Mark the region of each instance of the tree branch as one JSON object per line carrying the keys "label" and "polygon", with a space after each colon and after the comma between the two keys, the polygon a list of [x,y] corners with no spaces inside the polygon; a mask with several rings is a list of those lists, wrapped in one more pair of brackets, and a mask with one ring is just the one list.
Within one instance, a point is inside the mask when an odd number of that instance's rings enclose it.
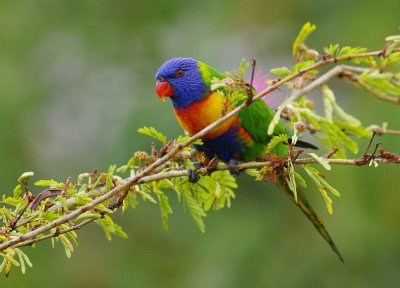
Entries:
{"label": "tree branch", "polygon": [[376,135],[391,135],[400,136],[400,130],[386,129],[387,123],[385,123],[381,126],[377,125],[370,125],[370,126],[366,128],[371,131],[375,131]]}
{"label": "tree branch", "polygon": [[77,230],[86,225],[94,221],[95,219],[93,218],[91,219],[87,219],[83,221],[68,228],[60,230],[57,230],[53,233],[48,234],[43,236],[30,239],[16,244],[17,245],[12,246],[12,248],[17,248],[25,246],[29,246],[37,242],[39,242],[50,238],[57,237],[62,234],[76,230]]}
{"label": "tree branch", "polygon": [[[187,141],[174,147],[164,156],[158,159],[136,175],[127,179],[117,186],[96,198],[91,202],[59,218],[32,231],[12,238],[0,244],[0,251],[13,247],[27,245],[48,238],[55,237],[55,235],[50,234],[37,238],[36,237],[46,232],[63,224],[73,220],[80,215],[92,209],[121,192],[129,189],[134,185],[151,181],[173,177],[178,177],[187,175],[187,170],[163,172],[151,175],[155,171],[159,171],[159,167],[173,158],[179,152],[184,148],[189,146],[196,140],[201,138],[209,132],[238,113],[252,103],[257,100],[292,80],[302,76],[303,74],[329,64],[365,57],[382,56],[386,55],[384,50],[370,52],[362,53],[330,58],[325,57],[321,60],[282,79],[276,80],[273,84],[263,91],[254,96],[250,101],[247,101],[188,139]],[[368,165],[354,159],[328,159],[329,163],[336,164],[361,165]],[[238,166],[239,169],[244,169],[260,167],[269,164],[262,162],[254,162],[250,163],[244,163]],[[331,74],[325,74],[323,79],[319,78],[308,85],[306,89],[312,89],[332,77]],[[399,159],[389,159],[377,157],[373,159],[378,163],[399,163]],[[299,164],[315,163],[315,159],[299,159],[294,163]],[[300,96],[300,92],[304,93],[308,91],[303,88],[291,96],[288,100],[292,101]],[[71,226],[71,231],[79,228],[82,223],[88,224],[89,222],[82,221],[78,226]],[[341,68],[333,68],[331,73],[337,73]],[[216,169],[226,170],[227,166],[223,166]],[[399,52],[400,48],[396,48],[391,53]],[[207,171],[200,170],[199,173],[203,175]]]}
{"label": "tree branch", "polygon": [[[74,211],[73,213],[65,215],[61,218],[50,223],[35,230],[3,243],[0,246],[0,252],[11,247],[16,248],[18,247],[31,245],[34,243],[66,233],[70,231],[79,229],[96,219],[87,219],[66,229],[61,230],[36,238],[36,236],[47,231],[46,227],[54,228],[73,219],[77,216],[71,214],[83,213],[87,206],[86,206]],[[366,155],[360,158],[352,159],[338,159],[322,158],[330,164],[341,165],[350,165],[363,166],[370,165],[372,160],[373,161],[380,164],[400,164],[400,156],[381,151],[381,155],[377,156]],[[136,181],[136,184],[141,184],[179,177],[187,177],[189,170],[171,170],[173,171],[160,172],[156,174],[143,177]],[[109,195],[125,190],[136,177],[136,176],[124,180],[122,184],[116,187],[110,191],[97,198],[90,203],[90,207],[94,207],[93,202],[99,202],[99,199],[103,199]],[[271,166],[272,162],[270,161],[259,162],[253,161],[251,162],[241,163],[237,165],[237,169],[242,170]],[[313,158],[304,158],[300,159],[296,159],[293,163],[298,165],[313,164],[318,164],[319,162]],[[215,171],[220,171],[229,170],[229,166],[224,164],[215,168]],[[209,171],[205,168],[198,169],[198,174],[203,175],[208,175]],[[95,190],[93,194],[105,193],[102,187],[101,189]]]}
{"label": "tree branch", "polygon": [[385,135],[383,134],[390,135],[395,135],[400,136],[400,130],[386,129],[382,130],[377,130],[377,135]]}
{"label": "tree branch", "polygon": [[396,104],[400,104],[400,97],[397,97],[389,96],[375,89],[369,85],[364,81],[357,75],[356,74],[349,71],[345,71],[347,72],[342,75],[345,76],[349,79],[357,84],[362,88],[377,98],[384,101],[390,102]]}

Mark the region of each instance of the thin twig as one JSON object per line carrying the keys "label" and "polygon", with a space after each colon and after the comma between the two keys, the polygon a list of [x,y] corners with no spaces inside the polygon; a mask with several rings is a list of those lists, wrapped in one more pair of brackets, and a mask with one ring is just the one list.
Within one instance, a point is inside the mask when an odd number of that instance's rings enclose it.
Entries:
{"label": "thin twig", "polygon": [[[174,171],[169,171],[144,177],[137,184],[141,184],[164,179],[179,177],[188,176],[188,170],[172,170]],[[336,159],[324,158],[329,164],[344,165],[352,165],[361,166],[368,165],[367,163],[363,163],[364,158],[348,159]],[[265,167],[266,166],[271,166],[272,162],[268,161],[260,162],[253,161],[251,162],[241,163],[237,165],[237,169],[242,170]],[[293,164],[301,165],[306,164],[318,164],[315,158],[303,158],[301,159],[296,159]],[[377,163],[385,163],[400,164],[400,156],[396,159],[389,159],[381,158],[380,159],[378,155],[375,159]],[[216,167],[214,171],[220,171],[229,170],[229,165],[221,165]],[[202,168],[198,170],[198,174],[204,175],[208,175],[208,169]]]}
{"label": "thin twig", "polygon": [[327,159],[332,157],[337,151],[338,153],[339,148],[335,147],[325,153],[323,157]]}
{"label": "thin twig", "polygon": [[342,75],[346,76],[349,79],[357,84],[362,88],[377,98],[384,101],[390,102],[396,104],[400,104],[400,97],[389,96],[375,89],[369,85],[363,80],[354,73],[350,72],[348,72]]}
{"label": "thin twig", "polygon": [[377,135],[384,135],[382,134],[389,135],[395,135],[400,136],[400,130],[385,129],[384,131],[380,130],[382,131],[377,131]]}
{"label": "thin twig", "polygon": [[24,246],[29,246],[37,242],[39,242],[50,238],[57,237],[62,234],[64,234],[71,231],[80,229],[82,227],[96,220],[95,218],[90,218],[92,219],[87,219],[83,221],[78,224],[72,225],[71,227],[61,230],[56,231],[52,233],[39,237],[24,241],[13,246],[11,247],[16,248]]}
{"label": "thin twig", "polygon": [[387,129],[385,126],[386,125],[381,126],[377,125],[372,125],[366,128],[371,131],[375,131],[377,133],[375,134],[380,136],[384,135],[391,135],[400,136],[400,130]]}
{"label": "thin twig", "polygon": [[365,150],[364,155],[368,155],[367,154],[372,143],[374,138],[375,138],[376,134],[377,134],[375,130],[373,130],[372,133],[372,135]]}

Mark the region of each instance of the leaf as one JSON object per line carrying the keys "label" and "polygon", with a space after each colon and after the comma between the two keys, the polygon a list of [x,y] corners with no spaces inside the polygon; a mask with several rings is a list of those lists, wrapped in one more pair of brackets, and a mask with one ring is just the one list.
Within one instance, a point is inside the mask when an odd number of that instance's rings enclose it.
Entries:
{"label": "leaf", "polygon": [[[78,246],[77,237],[77,235],[75,231],[72,230],[70,231],[66,233],[65,233],[73,243],[76,246]],[[68,225],[64,225],[66,226],[62,226],[68,228],[71,226]]]}
{"label": "leaf", "polygon": [[352,125],[357,127],[361,126],[361,122],[357,119],[349,114],[346,113],[340,106],[335,103],[333,107],[338,116],[339,116],[344,120],[351,124]]}
{"label": "leaf", "polygon": [[16,199],[12,197],[6,197],[8,198],[4,198],[1,202],[7,204],[12,205],[10,206],[15,206],[15,207],[19,205],[21,206],[25,206],[26,205],[26,201],[25,201],[20,198]]}
{"label": "leaf", "polygon": [[400,35],[396,35],[394,36],[390,36],[386,38],[387,43],[388,42],[384,51],[384,57],[386,57],[392,53],[395,48],[400,47]]}
{"label": "leaf", "polygon": [[152,183],[152,188],[155,193],[158,193],[159,191],[160,186],[161,182],[160,180],[158,180],[150,182]]}
{"label": "leaf", "polygon": [[68,238],[67,238],[65,234],[60,234],[58,237],[61,241],[64,247],[64,248],[67,258],[70,258],[72,253],[74,250],[74,248],[72,244]]}
{"label": "leaf", "polygon": [[322,188],[319,188],[319,190],[326,204],[326,207],[329,214],[332,215],[333,213],[332,199],[328,196],[326,189]]}
{"label": "leaf", "polygon": [[8,277],[11,269],[12,265],[16,266],[20,266],[20,263],[14,259],[12,258],[14,257],[16,253],[12,249],[8,249],[4,251],[8,251],[7,254],[0,253],[0,256],[4,257],[3,261],[0,265],[0,271],[1,273],[4,269],[5,276]]}
{"label": "leaf", "polygon": [[[175,140],[176,143],[183,143],[187,141],[188,139],[189,141],[190,136],[188,135],[179,135]],[[200,140],[202,139],[198,139],[194,141],[193,144],[197,145],[201,145],[204,143]]]}
{"label": "leaf", "polygon": [[309,110],[301,110],[299,114],[309,122],[313,126],[315,130],[321,130],[320,122],[322,118],[317,115],[311,110],[307,109]]}
{"label": "leaf", "polygon": [[308,37],[316,28],[316,26],[311,24],[309,23],[311,22],[306,22],[308,23],[304,24],[294,42],[292,49],[292,53],[295,58],[298,55],[300,46],[305,42]]}
{"label": "leaf", "polygon": [[333,200],[329,197],[327,192],[330,192],[336,196],[340,196],[340,193],[335,189],[320,176],[320,172],[316,169],[305,164],[304,168],[306,172],[313,181],[317,187],[321,194],[325,202],[327,209],[328,213],[331,214],[333,213],[332,201]]}
{"label": "leaf", "polygon": [[[298,107],[293,105],[292,110],[297,114],[304,118],[313,125],[315,130],[320,130],[322,133],[314,136],[318,139],[329,149],[336,147],[340,150],[334,155],[337,157],[346,157],[346,148],[355,154],[358,150],[358,146],[356,142],[351,139],[348,135],[346,135],[336,123],[334,119],[334,124],[324,117],[318,115],[312,110],[308,108]],[[358,130],[361,134],[362,129]]]}
{"label": "leaf", "polygon": [[172,214],[172,209],[169,203],[169,199],[168,198],[163,192],[159,191],[157,194],[159,198],[159,205],[161,213],[161,217],[164,230],[168,230],[168,220],[169,214]]}
{"label": "leaf", "polygon": [[141,190],[138,190],[137,192],[142,195],[143,199],[146,200],[147,200],[154,204],[157,204],[157,201],[149,194],[148,193]]}
{"label": "leaf", "polygon": [[61,217],[60,216],[60,215],[55,212],[48,210],[40,214],[43,219],[50,221],[55,220]]}
{"label": "leaf", "polygon": [[271,73],[280,77],[282,77],[282,78],[287,76],[291,74],[292,73],[291,70],[290,70],[286,67],[280,67],[278,68],[274,68],[270,70]]}
{"label": "leaf", "polygon": [[335,195],[335,196],[340,197],[340,193],[328,183],[322,178],[320,177],[318,177],[318,179],[323,186],[330,192]]}
{"label": "leaf", "polygon": [[331,167],[328,160],[313,153],[308,153],[306,154],[310,156],[314,159],[320,164],[321,164],[321,166],[327,170],[331,170]]}
{"label": "leaf", "polygon": [[233,190],[237,188],[236,178],[231,175],[228,171],[216,171],[210,176],[206,176],[201,178],[197,185],[192,185],[193,187],[197,187],[202,188],[193,193],[199,194],[202,201],[204,211],[208,211],[212,207],[217,210],[225,207],[226,206],[229,208],[231,205],[231,199],[236,197]]}
{"label": "leaf", "polygon": [[100,214],[91,212],[89,211],[86,212],[80,215],[75,219],[77,220],[94,219],[98,219],[102,217]]}
{"label": "leaf", "polygon": [[333,147],[337,147],[339,150],[335,153],[335,157],[342,158],[346,158],[346,148],[350,150],[351,152],[356,153],[358,149],[357,143],[352,140],[345,134],[335,125],[331,123],[327,122],[321,121],[321,129],[323,133],[319,135],[314,136],[323,143],[326,148],[330,149]]}
{"label": "leaf", "polygon": [[20,251],[19,249],[15,249],[15,250],[17,253],[19,259],[20,267],[21,265],[21,270],[22,274],[25,274],[26,270],[24,259],[19,252]]}
{"label": "leaf", "polygon": [[39,180],[34,183],[35,186],[47,186],[51,188],[58,188],[64,183],[59,183],[58,181],[51,179],[49,180]]}
{"label": "leaf", "polygon": [[270,124],[269,123],[268,132],[267,130],[268,135],[272,135],[275,129],[275,126],[279,123],[281,114],[284,108],[286,108],[289,103],[288,100],[285,100],[284,102],[280,104],[280,105],[275,113],[275,114]]}
{"label": "leaf", "polygon": [[130,207],[134,209],[138,206],[137,196],[136,193],[132,193],[134,194],[128,196],[128,197],[125,198],[125,200],[128,199]]}
{"label": "leaf", "polygon": [[392,73],[380,73],[375,71],[371,73],[366,73],[362,74],[359,76],[362,81],[373,89],[385,94],[389,96],[399,97],[400,93],[400,85],[396,85],[392,80],[394,76]]}
{"label": "leaf", "polygon": [[17,248],[15,248],[19,250],[19,252],[23,258],[25,262],[29,267],[33,267],[33,266],[28,256],[21,250]]}
{"label": "leaf", "polygon": [[349,122],[334,118],[334,124],[335,124],[343,131],[347,134],[356,136],[360,138],[370,138],[372,134],[371,130],[362,126],[356,126]]}
{"label": "leaf", "polygon": [[350,151],[355,154],[358,152],[358,146],[356,142],[354,141],[344,133],[335,125],[331,127],[333,127],[334,128],[334,132],[335,136],[333,137],[337,137],[344,146]]}
{"label": "leaf", "polygon": [[21,270],[22,274],[25,274],[26,270],[25,262],[29,267],[32,267],[32,264],[29,259],[27,255],[21,250],[17,248],[15,248],[15,250],[19,258],[19,262],[21,265]]}
{"label": "leaf", "polygon": [[18,199],[20,196],[22,192],[21,185],[19,184],[14,188],[13,193],[13,198]]}
{"label": "leaf", "polygon": [[338,50],[339,46],[339,44],[331,44],[327,47],[326,47],[323,49],[326,54],[332,57],[334,57],[337,50]]}
{"label": "leaf", "polygon": [[400,35],[394,35],[390,36],[387,36],[385,39],[385,41],[389,42],[390,41],[400,41]]}
{"label": "leaf", "polygon": [[238,71],[235,71],[236,76],[240,79],[243,79],[245,72],[249,66],[249,62],[244,58],[242,58],[241,61],[240,66]]}
{"label": "leaf", "polygon": [[299,186],[303,188],[307,188],[307,184],[305,180],[299,173],[295,172],[295,178],[296,182]]}
{"label": "leaf", "polygon": [[323,99],[325,116],[329,122],[333,122],[333,107],[332,103],[335,102],[335,97],[332,90],[326,85],[323,85],[322,87]]}
{"label": "leaf", "polygon": [[218,80],[218,82],[213,82],[213,80],[217,79],[217,78],[214,77],[212,81],[212,83],[210,87],[210,91],[215,91],[220,89],[227,86],[226,85],[226,84],[221,81],[221,79],[218,79]]}
{"label": "leaf", "polygon": [[18,178],[18,182],[23,185],[27,185],[28,183],[29,178],[30,178],[34,176],[34,172],[25,172]]}
{"label": "leaf", "polygon": [[206,215],[206,214],[199,204],[196,201],[193,197],[190,190],[191,189],[183,191],[182,196],[187,208],[198,227],[200,231],[204,233],[205,231],[205,224],[202,218],[207,216]]}
{"label": "leaf", "polygon": [[333,92],[327,85],[323,85],[322,88],[324,103],[324,107],[326,118],[327,118],[329,122],[333,122],[332,114],[334,109],[335,111],[339,117],[355,126],[361,126],[361,122],[359,120],[352,116],[348,114],[337,104],[336,99]]}
{"label": "leaf", "polygon": [[122,230],[122,227],[113,222],[112,218],[108,215],[106,215],[102,218],[100,218],[94,221],[102,227],[106,237],[110,242],[112,238],[110,234],[114,234],[122,238],[126,238],[128,237],[126,233]]}
{"label": "leaf", "polygon": [[293,163],[290,158],[289,160],[288,158],[288,165],[287,172],[288,176],[286,179],[289,189],[292,191],[296,202],[297,202],[297,187],[295,179],[295,173]]}
{"label": "leaf", "polygon": [[[303,61],[297,64],[291,68],[291,73],[295,73],[308,67],[315,63],[315,61],[313,60],[306,60],[308,61]],[[307,73],[314,74],[318,73],[317,72],[317,70],[312,70],[307,72]]]}
{"label": "leaf", "polygon": [[137,156],[134,156],[130,158],[126,165],[125,165],[118,167],[116,171],[120,173],[125,173],[128,169],[132,169],[136,166],[135,165],[138,161]]}
{"label": "leaf", "polygon": [[158,131],[153,127],[148,127],[144,126],[146,127],[140,128],[137,131],[138,133],[146,135],[156,139],[160,141],[164,144],[166,144],[167,140],[167,138],[165,135]]}
{"label": "leaf", "polygon": [[340,49],[339,50],[337,54],[338,57],[343,56],[354,54],[358,54],[367,51],[367,48],[359,47],[355,47],[345,46]]}
{"label": "leaf", "polygon": [[[362,47],[352,47],[347,46],[343,47],[337,51],[337,57],[341,57],[350,55],[359,54],[364,52],[368,50],[367,49]],[[365,57],[357,57],[351,60],[351,62],[358,64],[361,62],[364,62],[369,63],[372,57],[367,56]]]}
{"label": "leaf", "polygon": [[82,185],[84,183],[84,179],[90,179],[90,175],[91,177],[90,173],[82,173],[78,175],[78,182],[77,180],[78,185]]}
{"label": "leaf", "polygon": [[263,154],[267,154],[271,153],[276,146],[281,143],[287,144],[289,140],[288,141],[288,136],[285,134],[280,134],[278,135],[273,137],[268,143],[263,153]]}
{"label": "leaf", "polygon": [[253,168],[251,169],[247,169],[246,168],[245,173],[248,175],[252,177],[256,177],[256,178],[260,176],[260,174],[259,170]]}
{"label": "leaf", "polygon": [[66,198],[60,195],[59,194],[56,198],[60,203],[62,207],[65,211],[69,211],[67,200]]}
{"label": "leaf", "polygon": [[106,187],[106,192],[110,191],[113,187],[114,183],[113,182],[113,175],[116,169],[116,165],[111,165],[109,168],[109,170],[106,176],[106,182],[105,189]]}
{"label": "leaf", "polygon": [[8,253],[6,254],[0,253],[0,256],[4,257],[5,259],[13,265],[16,266],[20,266],[20,263],[12,257],[16,256],[15,255],[15,252],[13,250],[9,249],[6,249],[8,250],[4,250]]}

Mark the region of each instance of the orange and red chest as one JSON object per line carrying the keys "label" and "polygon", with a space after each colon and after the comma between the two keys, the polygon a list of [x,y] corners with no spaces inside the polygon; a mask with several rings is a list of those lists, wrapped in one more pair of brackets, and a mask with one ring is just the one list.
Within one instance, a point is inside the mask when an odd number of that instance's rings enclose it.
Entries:
{"label": "orange and red chest", "polygon": [[[183,129],[191,135],[195,134],[220,118],[225,114],[232,110],[231,106],[226,104],[220,95],[216,92],[212,92],[210,95],[197,102],[191,104],[184,108],[176,108],[174,111],[179,122]],[[231,127],[237,123],[237,116],[230,117],[231,118],[212,130],[203,137],[202,138],[203,140],[212,139],[228,131]]]}

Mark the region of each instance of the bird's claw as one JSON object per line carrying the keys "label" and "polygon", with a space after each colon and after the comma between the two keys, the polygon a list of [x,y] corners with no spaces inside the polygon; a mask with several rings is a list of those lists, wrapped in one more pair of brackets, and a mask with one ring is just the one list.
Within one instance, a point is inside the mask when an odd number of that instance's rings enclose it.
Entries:
{"label": "bird's claw", "polygon": [[194,168],[195,169],[189,169],[188,172],[188,179],[190,183],[196,183],[200,180],[200,176],[197,171],[204,166],[203,165],[203,164],[199,162],[195,162],[194,164],[193,162]]}
{"label": "bird's claw", "polygon": [[240,175],[241,171],[237,168],[237,163],[238,165],[239,161],[234,159],[231,159],[228,163],[228,170],[231,175]]}
{"label": "bird's claw", "polygon": [[200,176],[198,175],[197,170],[193,169],[189,169],[188,172],[188,178],[189,182],[195,184],[193,183],[197,183],[200,179]]}

